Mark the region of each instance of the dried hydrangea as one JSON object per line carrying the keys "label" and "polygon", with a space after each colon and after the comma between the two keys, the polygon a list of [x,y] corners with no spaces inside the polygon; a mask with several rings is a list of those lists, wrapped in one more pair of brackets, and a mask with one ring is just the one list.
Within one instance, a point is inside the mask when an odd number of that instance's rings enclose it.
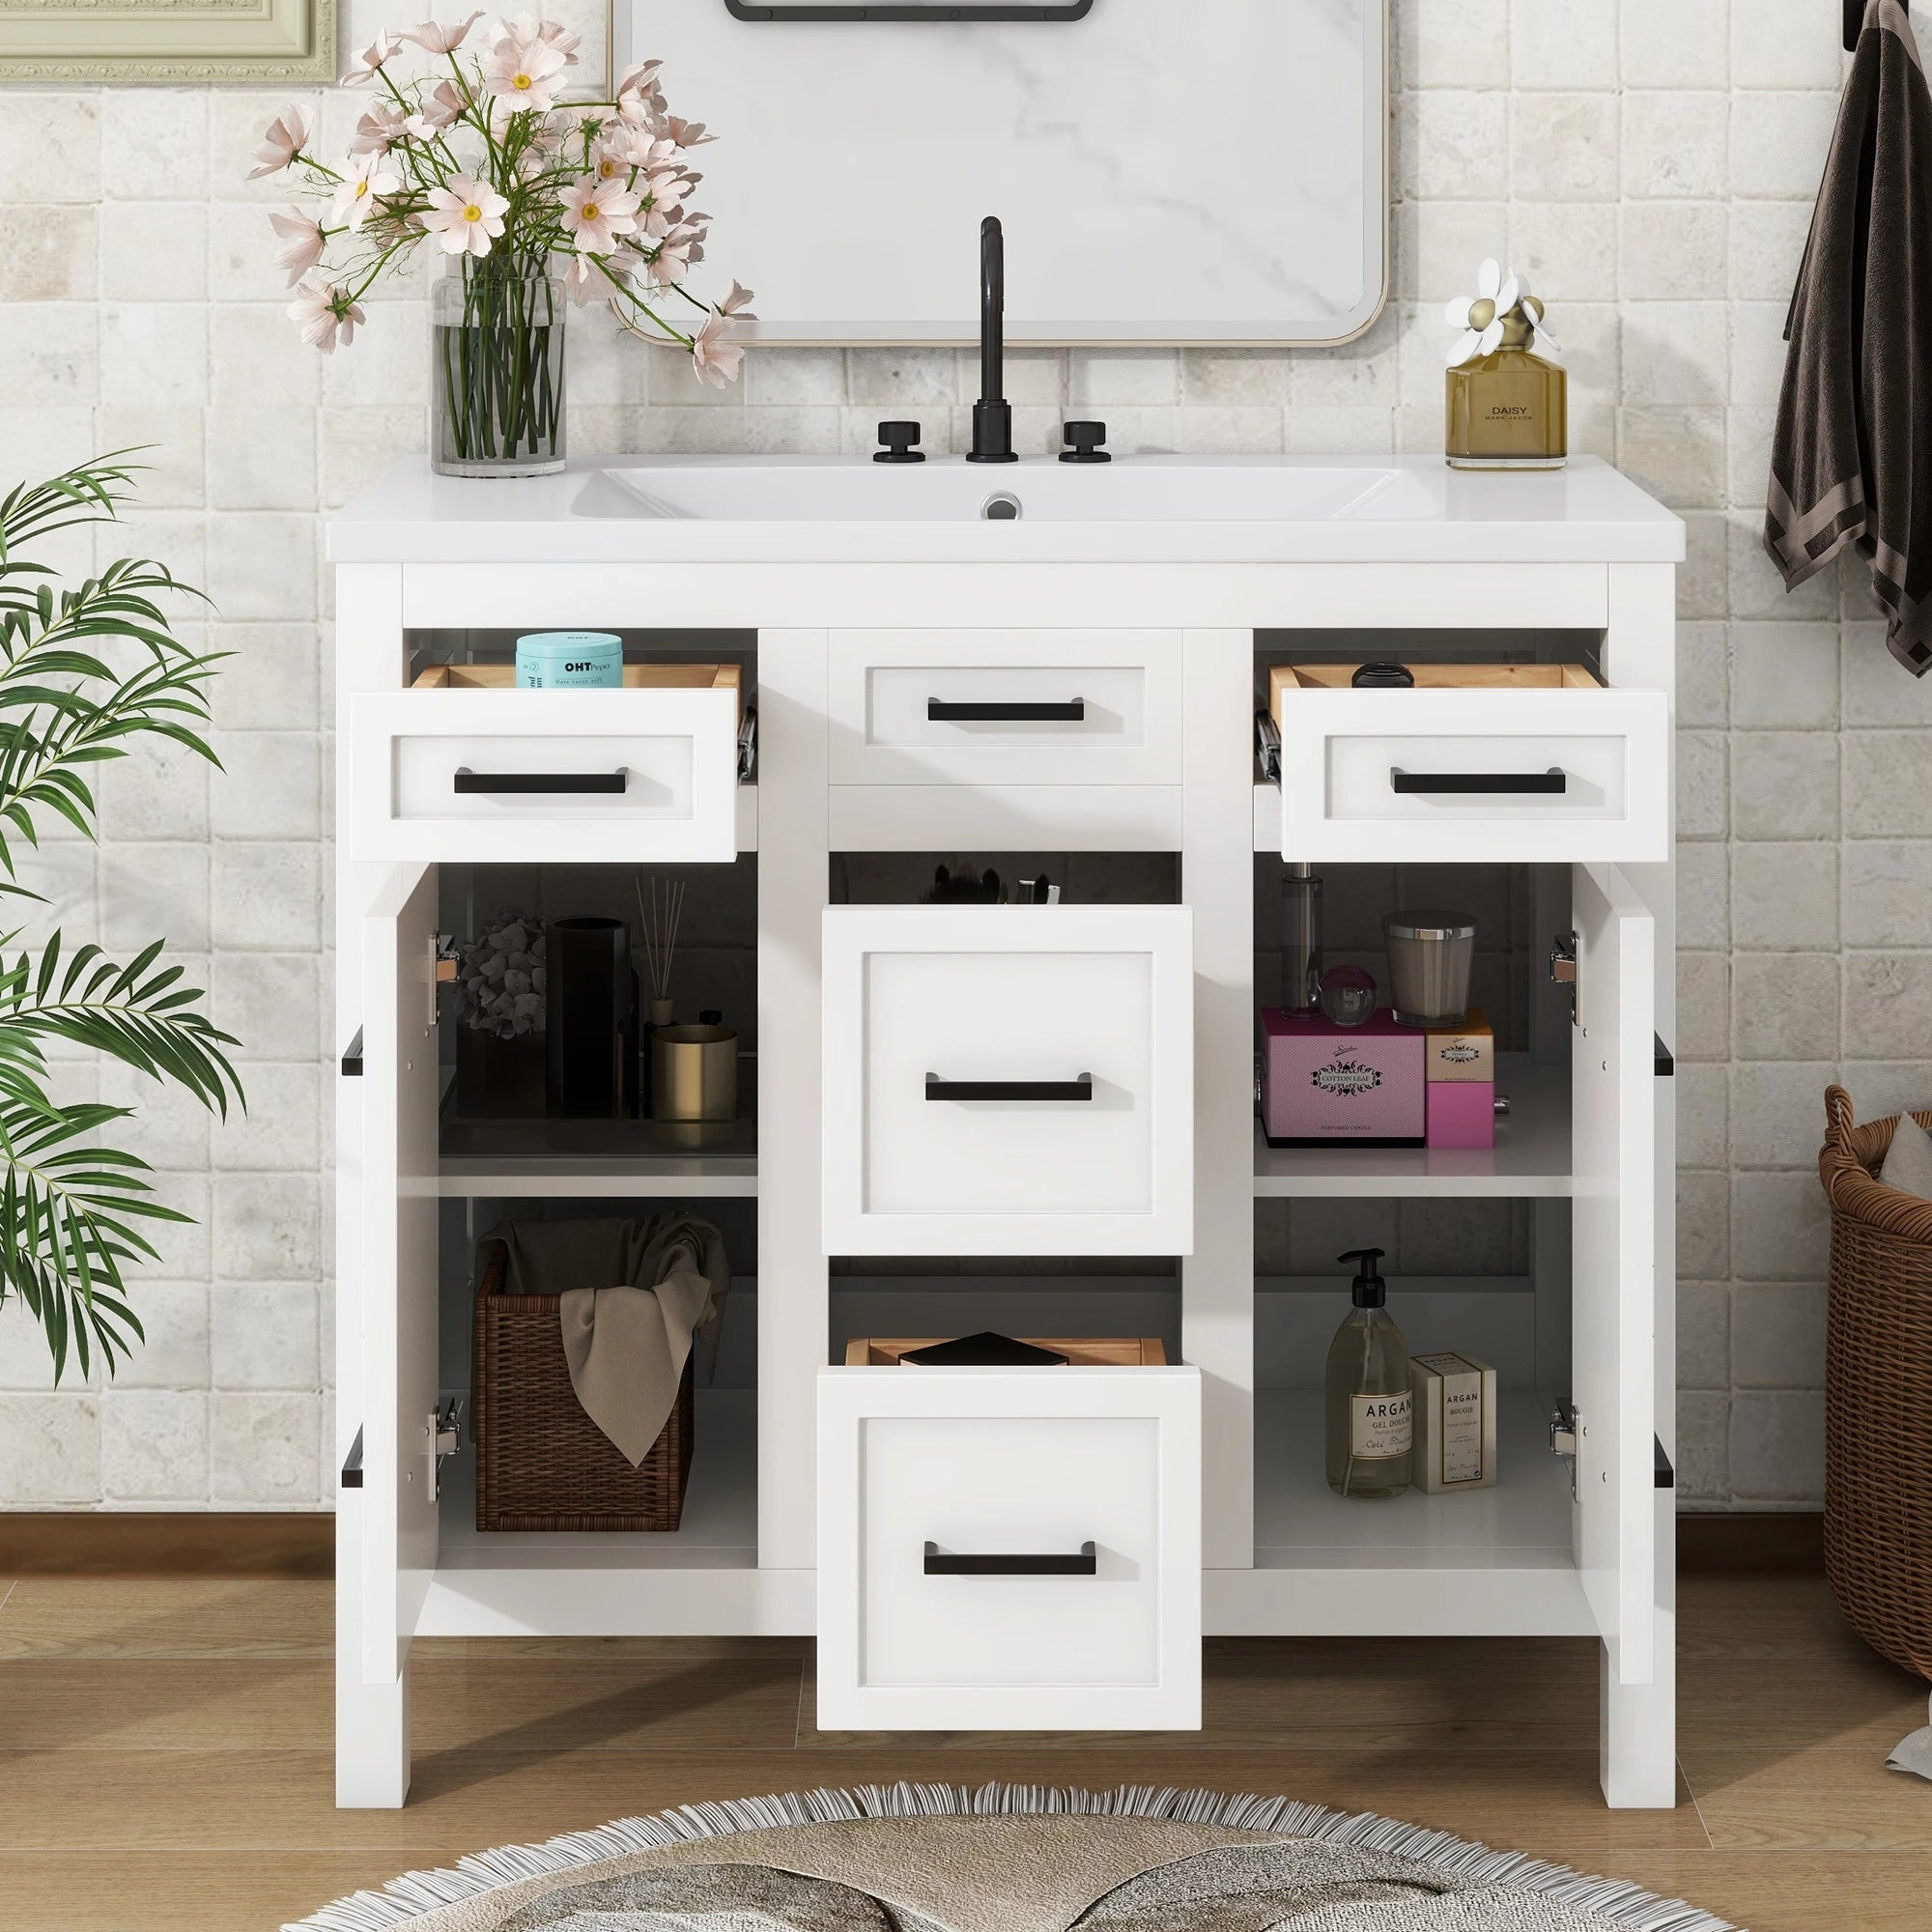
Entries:
{"label": "dried hydrangea", "polygon": [[506,1039],[544,1032],[546,1021],[546,942],[541,919],[506,909],[462,949],[459,965],[457,1010],[466,1025]]}

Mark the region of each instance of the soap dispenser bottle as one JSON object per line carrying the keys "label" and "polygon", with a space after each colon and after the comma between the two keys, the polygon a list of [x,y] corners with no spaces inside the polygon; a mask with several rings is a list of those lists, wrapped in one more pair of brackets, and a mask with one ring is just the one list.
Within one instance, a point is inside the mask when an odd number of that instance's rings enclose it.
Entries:
{"label": "soap dispenser bottle", "polygon": [[1352,1498],[1386,1499],[1401,1496],[1409,1486],[1411,1442],[1411,1387],[1408,1352],[1398,1327],[1385,1310],[1386,1286],[1377,1267],[1384,1250],[1370,1248],[1343,1253],[1337,1261],[1358,1264],[1352,1286],[1353,1308],[1333,1337],[1326,1367],[1326,1479],[1335,1493]]}

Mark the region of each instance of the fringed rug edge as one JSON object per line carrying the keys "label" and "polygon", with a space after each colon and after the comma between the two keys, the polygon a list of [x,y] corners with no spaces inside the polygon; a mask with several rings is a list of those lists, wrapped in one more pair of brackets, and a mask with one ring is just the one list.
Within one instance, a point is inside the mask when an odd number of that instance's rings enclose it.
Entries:
{"label": "fringed rug edge", "polygon": [[1374,1813],[1343,1813],[1328,1806],[1278,1797],[1124,1784],[1110,1791],[999,1783],[979,1786],[901,1782],[699,1803],[525,1845],[509,1845],[468,1856],[451,1868],[405,1873],[377,1891],[359,1890],[282,1928],[282,1932],[395,1932],[433,1913],[530,1880],[556,1876],[630,1855],[761,1830],[884,1818],[998,1815],[1133,1816],[1321,1840],[1406,1858],[1464,1879],[1548,1895],[1627,1932],[1740,1932],[1729,1922],[1700,1908],[1646,1891],[1634,1883],[1606,1879]]}

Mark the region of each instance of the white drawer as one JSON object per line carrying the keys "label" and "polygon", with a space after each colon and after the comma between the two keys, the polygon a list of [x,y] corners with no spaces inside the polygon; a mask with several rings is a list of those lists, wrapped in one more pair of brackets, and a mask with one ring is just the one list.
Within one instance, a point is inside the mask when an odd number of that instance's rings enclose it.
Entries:
{"label": "white drawer", "polygon": [[1180,728],[1179,635],[1171,631],[1105,630],[972,631],[834,631],[830,644],[831,779],[835,784],[1066,785],[1179,783]]}
{"label": "white drawer", "polygon": [[1029,1370],[826,1369],[818,1382],[817,1694],[820,1728],[1187,1728],[1200,1726],[1200,1378],[1193,1368],[1071,1368]]}
{"label": "white drawer", "polygon": [[738,689],[733,667],[728,684],[612,690],[422,689],[355,695],[350,701],[351,855],[359,860],[464,862],[727,862],[736,857]]}
{"label": "white drawer", "polygon": [[1185,1254],[1192,1250],[1192,918],[1186,907],[829,907],[823,924],[824,1246],[828,1254]]}
{"label": "white drawer", "polygon": [[1663,862],[1669,856],[1670,772],[1668,697],[1661,691],[1608,689],[1572,668],[1573,682],[1538,687],[1376,689],[1302,688],[1276,676],[1273,698],[1280,738],[1283,856],[1319,863],[1386,859],[1394,827],[1402,856],[1410,861]]}

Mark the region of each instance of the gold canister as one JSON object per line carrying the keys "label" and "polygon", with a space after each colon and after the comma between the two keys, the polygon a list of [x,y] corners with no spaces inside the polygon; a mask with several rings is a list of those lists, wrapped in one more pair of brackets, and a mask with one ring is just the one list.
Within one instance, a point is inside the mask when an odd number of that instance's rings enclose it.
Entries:
{"label": "gold canister", "polygon": [[738,1037],[735,1030],[723,1025],[662,1025],[651,1033],[652,1114],[658,1122],[732,1122],[737,1115]]}

